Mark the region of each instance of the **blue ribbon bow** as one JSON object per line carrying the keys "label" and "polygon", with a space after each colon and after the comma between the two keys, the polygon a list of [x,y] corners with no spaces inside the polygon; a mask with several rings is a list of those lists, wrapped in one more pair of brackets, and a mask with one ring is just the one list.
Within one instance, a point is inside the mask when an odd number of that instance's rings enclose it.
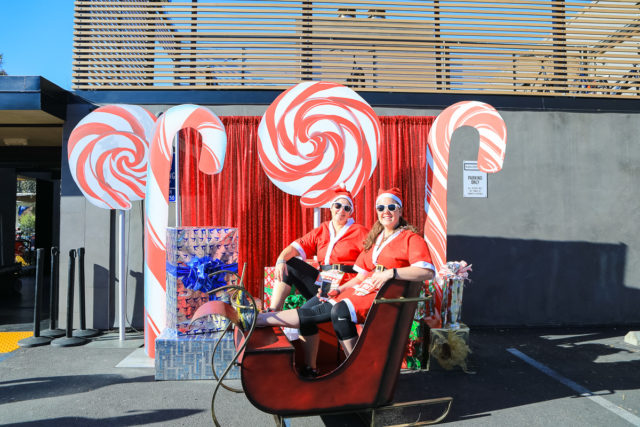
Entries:
{"label": "blue ribbon bow", "polygon": [[182,282],[186,288],[203,292],[208,292],[219,287],[226,285],[224,274],[220,274],[209,277],[210,274],[218,271],[227,270],[237,273],[238,267],[238,263],[225,264],[218,259],[213,259],[208,255],[203,257],[194,257],[184,265],[174,266],[167,263],[167,273],[176,275]]}

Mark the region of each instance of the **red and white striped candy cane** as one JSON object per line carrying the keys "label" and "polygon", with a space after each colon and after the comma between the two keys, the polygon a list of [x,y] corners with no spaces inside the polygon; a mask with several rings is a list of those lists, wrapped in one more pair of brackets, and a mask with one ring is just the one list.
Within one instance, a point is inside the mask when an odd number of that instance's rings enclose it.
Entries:
{"label": "red and white striped candy cane", "polygon": [[152,137],[156,117],[142,107],[132,105],[116,104],[101,107],[91,112],[78,123],[70,135],[68,143],[68,159],[71,174],[81,191],[91,203],[101,208],[127,210],[131,208],[131,201],[144,199],[147,171],[147,154],[149,142]]}
{"label": "red and white striped candy cane", "polygon": [[463,101],[455,104],[445,109],[436,119],[428,135],[427,160],[427,175],[425,191],[425,210],[427,214],[424,231],[424,236],[429,248],[437,272],[446,264],[447,214],[447,188],[449,153],[451,138],[454,131],[463,126],[470,126],[476,128],[479,133],[478,167],[482,172],[493,173],[501,169],[505,155],[506,143],[506,125],[499,113],[491,106],[485,103],[473,101]]}
{"label": "red and white striped candy cane", "polygon": [[333,196],[332,188],[342,183],[355,197],[370,178],[376,166],[381,137],[379,120],[370,105],[355,92],[347,87],[332,82],[302,82],[286,90],[269,106],[260,123],[258,131],[258,154],[263,169],[272,182],[285,193],[301,196],[301,205],[308,207],[328,206]]}
{"label": "red and white striped candy cane", "polygon": [[180,130],[188,128],[196,129],[202,136],[202,149],[199,162],[199,170],[207,174],[216,174],[220,172],[224,164],[226,149],[226,134],[223,124],[217,116],[206,108],[194,105],[180,105],[169,109],[158,119],[149,150],[149,158],[145,213],[145,264],[144,268],[145,292],[145,351],[149,357],[155,358],[155,339],[162,331],[166,325],[166,231],[168,224],[169,179],[173,150],[172,146],[174,138]]}

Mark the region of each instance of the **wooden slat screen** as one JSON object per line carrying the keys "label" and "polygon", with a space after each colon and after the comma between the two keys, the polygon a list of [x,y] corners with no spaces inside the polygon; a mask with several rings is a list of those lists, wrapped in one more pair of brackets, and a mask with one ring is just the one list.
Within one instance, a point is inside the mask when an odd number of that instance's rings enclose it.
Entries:
{"label": "wooden slat screen", "polygon": [[640,92],[640,3],[627,1],[486,0],[380,1],[283,1],[109,0],[75,0],[73,87],[80,90],[120,89],[284,89],[302,80],[325,80],[339,82],[360,91],[409,92],[438,92],[603,97],[630,97]]}

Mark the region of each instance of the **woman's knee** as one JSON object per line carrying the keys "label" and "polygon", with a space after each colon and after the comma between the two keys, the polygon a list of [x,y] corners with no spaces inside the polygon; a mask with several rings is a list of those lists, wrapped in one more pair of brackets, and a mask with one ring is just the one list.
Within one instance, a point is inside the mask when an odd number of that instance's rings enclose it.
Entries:
{"label": "woman's knee", "polygon": [[308,309],[310,309],[320,304],[321,302],[316,295],[306,301],[302,306],[301,308]]}
{"label": "woman's knee", "polygon": [[357,330],[355,324],[351,319],[351,314],[347,304],[342,301],[333,306],[331,313],[331,318],[335,332],[338,338],[343,341],[357,336]]}

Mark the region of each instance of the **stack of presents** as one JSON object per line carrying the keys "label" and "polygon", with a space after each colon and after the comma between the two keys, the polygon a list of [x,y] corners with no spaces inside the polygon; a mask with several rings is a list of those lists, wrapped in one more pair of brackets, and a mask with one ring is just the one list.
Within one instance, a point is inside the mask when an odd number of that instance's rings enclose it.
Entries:
{"label": "stack of presents", "polygon": [[[210,291],[229,284],[238,284],[236,274],[224,273],[208,276],[221,270],[238,273],[238,230],[234,228],[208,227],[170,227],[167,231],[167,278],[166,295],[167,327],[156,340],[155,361],[157,380],[213,379],[210,357],[215,345],[229,321],[219,316],[210,316],[194,319],[195,311],[209,300],[220,299],[228,303],[228,294],[224,291],[216,293]],[[403,365],[404,369],[426,369],[429,363],[430,337],[429,329],[424,320],[434,310],[428,303],[419,303],[412,324]],[[216,350],[215,366],[218,373],[222,373],[236,353],[231,334],[226,334]],[[264,291],[263,298],[264,308],[268,307],[275,283],[274,267],[265,267],[264,272]],[[285,302],[284,309],[296,308],[304,304],[305,299],[293,290]],[[239,378],[238,368],[233,367],[226,378]],[[433,330],[437,336],[448,333],[447,327],[440,330]],[[318,263],[312,259],[306,261],[318,268]]]}
{"label": "stack of presents", "polygon": [[[167,229],[166,260],[167,276],[166,287],[166,328],[156,340],[155,359],[156,380],[167,380],[214,379],[210,360],[215,344],[229,321],[219,316],[210,316],[194,319],[194,315],[197,309],[208,301],[216,299],[228,300],[226,292],[208,293],[223,286],[237,283],[237,276],[231,273],[211,274],[221,271],[238,272],[238,230],[234,228],[208,227],[171,227]],[[231,334],[226,334],[216,351],[216,372],[223,372],[236,353]],[[238,368],[233,368],[226,378],[239,378]]]}

